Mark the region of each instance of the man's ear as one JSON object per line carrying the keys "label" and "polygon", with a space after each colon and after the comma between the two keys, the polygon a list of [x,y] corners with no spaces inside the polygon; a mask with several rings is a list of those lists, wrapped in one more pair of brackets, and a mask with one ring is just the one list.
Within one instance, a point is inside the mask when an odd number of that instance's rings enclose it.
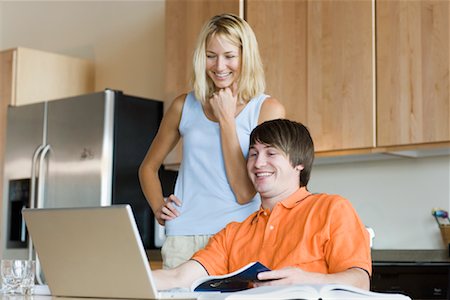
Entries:
{"label": "man's ear", "polygon": [[304,169],[304,166],[300,164],[300,165],[295,166],[295,170],[298,171],[300,171]]}

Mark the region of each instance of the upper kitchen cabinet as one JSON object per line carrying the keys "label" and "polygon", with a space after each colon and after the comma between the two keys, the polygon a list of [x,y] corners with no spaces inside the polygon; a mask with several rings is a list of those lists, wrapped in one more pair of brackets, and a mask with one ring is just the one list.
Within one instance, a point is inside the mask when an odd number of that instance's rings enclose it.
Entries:
{"label": "upper kitchen cabinet", "polygon": [[286,108],[286,118],[293,119],[306,123],[307,117],[307,36],[307,1],[271,1],[247,0],[245,8],[247,21],[253,29],[257,38],[266,76],[266,93],[280,100]]}
{"label": "upper kitchen cabinet", "polygon": [[0,94],[2,103],[6,102],[14,106],[73,96],[88,93],[94,91],[94,64],[86,60],[27,48],[15,48],[0,52],[0,66],[1,78]]}
{"label": "upper kitchen cabinet", "polygon": [[165,77],[165,107],[167,108],[174,98],[189,91],[193,71],[192,66],[192,57],[199,33],[205,22],[215,15],[228,12],[239,15],[240,9],[240,0],[166,0],[165,4],[166,14],[165,24],[166,28]]}
{"label": "upper kitchen cabinet", "polygon": [[269,1],[247,0],[245,9],[247,20],[253,28],[258,39],[265,68],[267,84],[267,92],[277,98],[285,105],[288,118],[303,122],[310,130],[314,137],[316,151],[332,151],[375,147],[374,111],[375,107],[374,89],[373,32],[373,4],[371,0],[353,1]]}
{"label": "upper kitchen cabinet", "polygon": [[[166,39],[165,50],[165,97],[164,101],[166,110],[175,98],[181,94],[189,91],[193,71],[192,66],[192,58],[198,35],[204,23],[217,14],[226,13],[240,14],[240,4],[241,0],[165,0],[165,13]],[[181,143],[169,154],[164,163],[167,168],[176,168],[181,160]]]}
{"label": "upper kitchen cabinet", "polygon": [[449,93],[450,49],[450,26],[449,22],[450,2],[446,0],[440,1],[376,1],[377,27],[377,114],[378,146],[391,146],[443,142],[450,142],[450,97]]}

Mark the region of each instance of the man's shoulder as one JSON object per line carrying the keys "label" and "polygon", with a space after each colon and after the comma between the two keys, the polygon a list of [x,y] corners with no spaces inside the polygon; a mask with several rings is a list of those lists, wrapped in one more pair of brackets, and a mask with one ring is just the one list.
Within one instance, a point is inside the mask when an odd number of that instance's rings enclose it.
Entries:
{"label": "man's shoulder", "polygon": [[350,201],[346,198],[342,196],[337,194],[317,193],[312,193],[310,196],[304,199],[305,200],[311,204],[309,205],[318,206],[344,206],[351,205]]}
{"label": "man's shoulder", "polygon": [[251,214],[245,219],[242,222],[234,221],[231,222],[226,225],[225,229],[230,230],[235,230],[239,229],[243,227],[246,227],[254,223],[260,213],[260,210],[257,210]]}

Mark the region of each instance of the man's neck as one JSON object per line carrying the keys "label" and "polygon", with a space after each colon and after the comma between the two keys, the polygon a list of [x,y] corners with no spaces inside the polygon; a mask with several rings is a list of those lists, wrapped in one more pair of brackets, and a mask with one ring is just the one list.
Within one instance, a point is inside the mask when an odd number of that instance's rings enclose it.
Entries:
{"label": "man's neck", "polygon": [[261,198],[261,206],[265,209],[267,209],[272,210],[278,202],[280,202],[286,199],[297,191],[300,187],[296,187],[288,190],[283,191],[283,192],[276,195],[262,194],[260,194]]}

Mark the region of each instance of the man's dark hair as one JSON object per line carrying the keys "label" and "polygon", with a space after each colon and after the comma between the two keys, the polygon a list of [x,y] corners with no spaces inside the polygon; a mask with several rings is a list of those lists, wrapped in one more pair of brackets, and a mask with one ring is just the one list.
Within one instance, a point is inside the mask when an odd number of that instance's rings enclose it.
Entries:
{"label": "man's dark hair", "polygon": [[252,132],[250,136],[250,147],[254,145],[257,142],[274,147],[284,152],[289,159],[292,166],[302,165],[303,169],[300,173],[300,187],[304,186],[306,187],[309,181],[313,162],[314,160],[314,144],[308,129],[301,123],[284,119],[277,119],[264,122],[256,127]]}

